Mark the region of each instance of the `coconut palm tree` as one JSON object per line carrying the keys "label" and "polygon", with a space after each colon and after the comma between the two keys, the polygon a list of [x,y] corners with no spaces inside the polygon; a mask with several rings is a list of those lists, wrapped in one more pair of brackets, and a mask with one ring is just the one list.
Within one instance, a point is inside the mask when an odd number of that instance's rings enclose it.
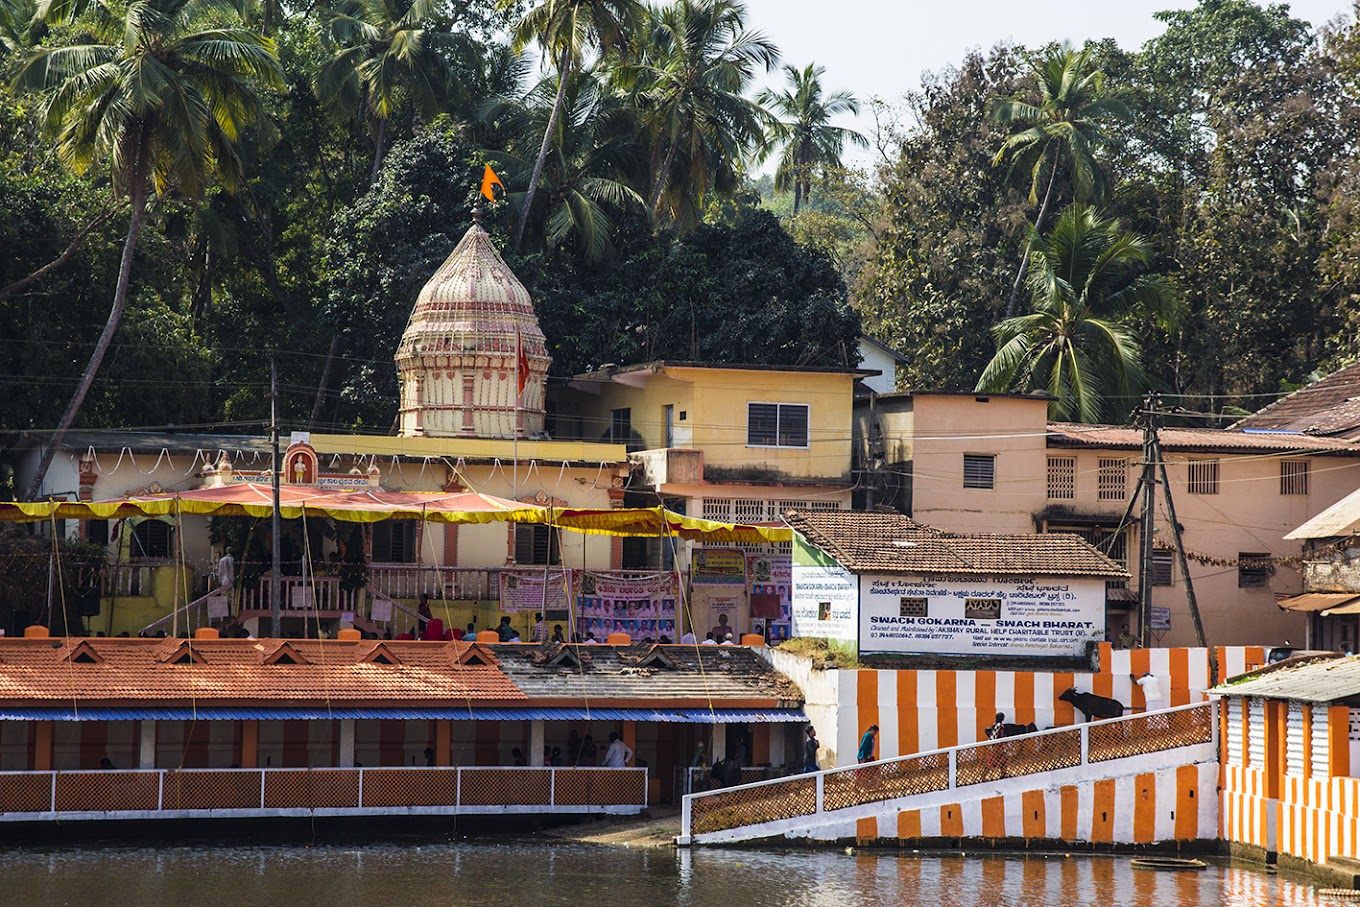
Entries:
{"label": "coconut palm tree", "polygon": [[[517,53],[535,41],[541,47],[546,61],[552,61],[557,73],[557,90],[524,198],[515,232],[514,249],[520,248],[538,184],[541,178],[563,108],[571,72],[581,66],[592,49],[603,53],[625,50],[639,26],[645,21],[645,8],[636,0],[542,0],[521,18],[515,29],[512,46]],[[511,9],[519,5],[518,0],[499,0],[498,8]]]}
{"label": "coconut palm tree", "polygon": [[[1040,93],[1038,102],[1016,98],[994,98],[989,111],[993,119],[1004,125],[1022,125],[1024,129],[1007,137],[995,155],[994,166],[1010,157],[1010,172],[1023,171],[1030,177],[1030,202],[1040,204],[1033,229],[1042,232],[1060,173],[1067,173],[1074,201],[1100,203],[1108,190],[1107,179],[1097,159],[1095,150],[1105,138],[1101,125],[1110,120],[1127,118],[1130,112],[1123,100],[1107,88],[1103,71],[1093,68],[1094,56],[1092,48],[1077,50],[1065,43],[1024,59]],[[1007,303],[1006,318],[1012,317],[1031,254],[1027,245]]]}
{"label": "coconut palm tree", "polygon": [[386,126],[402,94],[408,95],[423,116],[432,116],[440,111],[450,89],[450,76],[444,52],[464,49],[465,38],[430,26],[439,12],[439,0],[341,0],[320,12],[326,38],[335,48],[334,54],[316,71],[312,86],[319,99],[341,114],[363,109],[372,124],[375,150],[370,182],[377,179],[385,149]]}
{"label": "coconut palm tree", "polygon": [[783,66],[790,87],[776,93],[766,88],[758,97],[758,102],[774,114],[773,136],[784,148],[775,174],[774,187],[779,192],[794,191],[793,214],[797,214],[810,192],[813,169],[818,166],[839,166],[846,140],[860,147],[869,147],[868,139],[854,130],[830,125],[831,117],[845,113],[859,114],[859,102],[849,91],[839,90],[826,95],[821,81],[826,69],[812,63],[800,70],[792,65]]}
{"label": "coconut palm tree", "polygon": [[659,214],[665,192],[681,185],[684,190],[669,205],[676,220],[686,200],[702,199],[709,188],[735,184],[736,168],[762,144],[765,136],[760,107],[744,96],[759,68],[768,71],[778,63],[779,49],[761,33],[746,29],[744,4],[736,0],[677,0],[654,16],[650,39],[639,64],[630,69],[653,136],[653,163],[648,205],[654,214]]}
{"label": "coconut palm tree", "polygon": [[[540,198],[546,199],[545,239],[549,247],[571,246],[586,260],[596,262],[612,257],[614,217],[631,206],[640,213],[646,203],[630,185],[645,171],[638,135],[637,112],[626,95],[607,84],[591,70],[578,70],[570,76],[554,138],[542,172]],[[511,144],[529,149],[537,144],[556,100],[558,80],[552,77],[542,80],[522,102],[502,101],[487,111],[487,118],[500,123],[503,129],[520,137]],[[534,163],[527,155],[496,154],[497,168],[507,173],[527,173]]]}
{"label": "coconut palm tree", "polygon": [[975,387],[983,393],[1044,389],[1056,398],[1049,410],[1054,418],[1098,421],[1110,398],[1131,398],[1146,387],[1138,335],[1139,326],[1172,331],[1181,313],[1181,302],[1171,283],[1162,276],[1147,273],[1152,249],[1144,237],[1122,231],[1117,221],[1104,218],[1093,208],[1078,204],[1067,208],[1046,237],[1031,229],[1030,240],[1033,250],[1027,283],[1032,295],[1032,313],[1007,319],[993,329],[999,347]]}
{"label": "coconut palm tree", "polygon": [[95,165],[107,169],[114,195],[128,198],[130,216],[114,296],[106,324],[28,489],[28,497],[36,496],[55,451],[75,419],[116,332],[125,307],[134,256],[150,196],[175,191],[195,197],[215,178],[229,191],[242,182],[238,145],[253,127],[256,140],[268,140],[271,127],[258,94],[262,86],[282,87],[279,64],[272,41],[235,26],[240,17],[232,0],[90,0],[83,18],[81,36],[91,43],[41,48],[24,59],[13,82],[16,89],[44,91],[42,112],[62,162],[80,173]]}

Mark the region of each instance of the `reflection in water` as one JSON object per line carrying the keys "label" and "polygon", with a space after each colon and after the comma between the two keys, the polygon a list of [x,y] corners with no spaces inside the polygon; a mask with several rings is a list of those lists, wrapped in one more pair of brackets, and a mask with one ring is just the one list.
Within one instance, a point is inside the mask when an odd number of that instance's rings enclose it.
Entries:
{"label": "reflection in water", "polygon": [[1221,865],[1197,874],[1135,870],[1123,856],[943,856],[893,852],[688,850],[607,848],[565,843],[479,841],[308,847],[234,847],[221,845],[123,848],[93,846],[78,850],[11,849],[0,861],[0,891],[22,892],[24,907],[154,905],[337,907],[384,905],[516,905],[740,907],[1032,907],[1165,907],[1211,905],[1230,907],[1295,907],[1346,903],[1318,898],[1306,884]]}

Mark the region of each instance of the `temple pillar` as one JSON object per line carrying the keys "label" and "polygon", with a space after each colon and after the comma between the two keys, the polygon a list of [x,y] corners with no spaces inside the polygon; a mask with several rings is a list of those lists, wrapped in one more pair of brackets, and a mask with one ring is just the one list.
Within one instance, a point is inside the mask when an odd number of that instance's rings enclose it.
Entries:
{"label": "temple pillar", "polygon": [[238,763],[242,768],[258,768],[259,724],[258,720],[251,719],[242,721],[241,734],[241,750],[239,754]]}
{"label": "temple pillar", "polygon": [[545,765],[544,755],[543,751],[546,737],[545,730],[545,720],[531,720],[530,725],[530,735],[528,761],[530,766],[540,767]]}
{"label": "temple pillar", "polygon": [[155,720],[140,720],[139,725],[139,733],[137,767],[143,769],[154,769],[156,765],[157,726]]}
{"label": "temple pillar", "polygon": [[726,728],[724,724],[716,723],[710,726],[711,744],[709,749],[711,762],[723,761],[726,757]]}
{"label": "temple pillar", "polygon": [[341,768],[349,768],[354,766],[355,760],[356,720],[351,718],[339,719],[338,763]]}
{"label": "temple pillar", "polygon": [[33,771],[53,771],[53,748],[54,726],[52,721],[39,721],[34,723],[33,737],[34,741],[33,754]]}

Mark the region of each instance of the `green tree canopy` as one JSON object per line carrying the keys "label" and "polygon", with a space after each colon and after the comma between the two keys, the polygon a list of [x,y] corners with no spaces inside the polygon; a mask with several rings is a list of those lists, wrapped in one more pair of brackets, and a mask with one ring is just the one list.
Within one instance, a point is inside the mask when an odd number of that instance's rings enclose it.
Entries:
{"label": "green tree canopy", "polygon": [[1045,390],[1056,398],[1049,408],[1053,417],[1093,422],[1105,416],[1118,418],[1147,383],[1138,334],[1150,327],[1169,332],[1179,318],[1180,301],[1170,282],[1148,271],[1151,249],[1144,238],[1124,232],[1116,221],[1102,217],[1095,209],[1075,203],[1064,212],[1047,235],[1032,234],[1032,261],[1027,283],[1031,296],[1032,313],[1008,319],[996,326],[997,351],[977,382],[977,392]]}

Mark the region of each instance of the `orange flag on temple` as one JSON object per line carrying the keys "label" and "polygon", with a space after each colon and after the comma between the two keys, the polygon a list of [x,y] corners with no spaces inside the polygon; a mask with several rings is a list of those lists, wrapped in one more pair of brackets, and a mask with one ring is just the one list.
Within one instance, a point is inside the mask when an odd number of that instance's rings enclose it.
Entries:
{"label": "orange flag on temple", "polygon": [[516,332],[516,362],[517,384],[517,394],[522,396],[529,379],[530,365],[520,332],[517,327]]}
{"label": "orange flag on temple", "polygon": [[481,185],[481,194],[490,201],[496,201],[494,190],[494,186],[500,186],[502,193],[506,191],[503,183],[489,165],[485,165],[484,173]]}

